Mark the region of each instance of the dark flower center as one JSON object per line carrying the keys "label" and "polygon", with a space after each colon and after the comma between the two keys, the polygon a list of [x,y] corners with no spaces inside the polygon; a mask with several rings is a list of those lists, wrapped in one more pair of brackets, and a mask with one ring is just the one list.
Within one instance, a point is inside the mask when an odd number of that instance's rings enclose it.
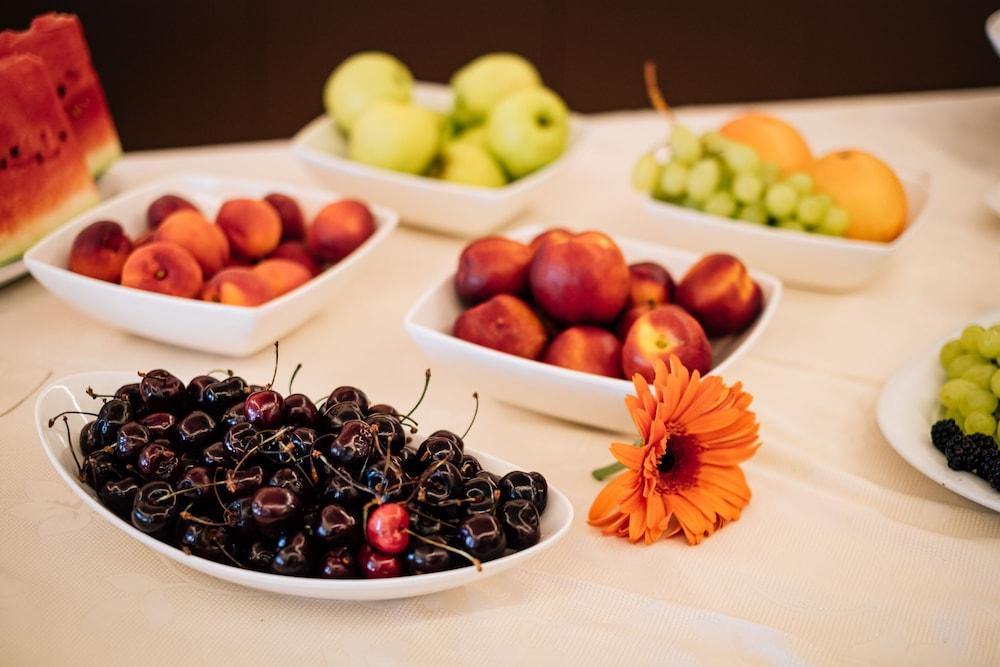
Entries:
{"label": "dark flower center", "polygon": [[702,449],[695,438],[682,433],[669,436],[666,451],[658,463],[659,479],[657,485],[657,490],[662,493],[674,493],[678,491],[695,485],[697,481],[697,474],[700,468],[700,459],[698,455]]}

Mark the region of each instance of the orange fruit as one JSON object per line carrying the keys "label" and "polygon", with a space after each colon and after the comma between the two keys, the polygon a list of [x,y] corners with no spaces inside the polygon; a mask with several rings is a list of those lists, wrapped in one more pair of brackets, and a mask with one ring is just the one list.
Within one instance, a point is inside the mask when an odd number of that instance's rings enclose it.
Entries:
{"label": "orange fruit", "polygon": [[907,217],[907,203],[905,191],[899,179],[890,167],[873,155],[860,150],[843,150],[830,153],[815,161],[805,169],[813,178],[815,188],[830,195],[836,205],[845,209],[851,218],[845,234],[847,238],[886,242],[894,239],[905,229]]}
{"label": "orange fruit", "polygon": [[766,114],[751,112],[737,117],[729,121],[720,129],[720,133],[728,139],[752,147],[761,159],[777,163],[784,172],[795,171],[803,168],[812,161],[812,154],[805,140],[795,128],[783,120]]}

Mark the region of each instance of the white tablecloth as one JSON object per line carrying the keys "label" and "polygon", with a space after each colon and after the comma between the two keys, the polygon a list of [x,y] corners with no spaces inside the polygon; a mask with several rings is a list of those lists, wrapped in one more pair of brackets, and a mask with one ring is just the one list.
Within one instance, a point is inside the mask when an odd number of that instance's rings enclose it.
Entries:
{"label": "white tablecloth", "polygon": [[[728,374],[755,394],[764,447],[744,468],[755,496],[741,518],[696,548],[674,538],[645,548],[602,536],[585,523],[586,510],[600,487],[588,471],[609,461],[610,435],[528,413],[485,398],[469,443],[543,473],[573,501],[578,519],[559,546],[514,571],[460,589],[416,599],[375,603],[328,602],[267,594],[216,581],[157,556],[83,508],[52,471],[33,432],[33,402],[41,383],[81,370],[168,368],[183,378],[220,366],[219,358],[158,344],[108,328],[72,311],[28,278],[0,290],[0,448],[0,663],[246,664],[517,663],[692,664],[1000,664],[1000,516],[948,492],[907,465],[880,436],[873,417],[876,397],[889,374],[930,341],[1000,302],[995,282],[1000,263],[1000,223],[982,204],[983,193],[1000,177],[1000,89],[772,105],[802,130],[816,149],[857,146],[934,176],[927,224],[877,282],[861,292],[833,295],[789,289],[768,332]],[[402,330],[402,316],[427,283],[455,262],[462,242],[402,227],[358,276],[357,289],[282,341],[285,373],[302,360],[297,388],[317,396],[344,382],[363,386],[375,399],[405,406],[419,393],[426,362]],[[626,184],[635,156],[663,134],[663,125],[650,111],[595,116],[587,142],[558,189],[517,222],[595,228],[670,242],[645,220]],[[174,171],[193,169],[311,183],[283,142],[130,154],[105,178],[104,190],[115,191]],[[460,430],[468,421],[475,379],[438,374],[420,413],[422,424]],[[221,362],[252,378],[269,378],[273,356],[268,350],[248,359]],[[733,107],[682,110],[682,117],[723,118]]]}

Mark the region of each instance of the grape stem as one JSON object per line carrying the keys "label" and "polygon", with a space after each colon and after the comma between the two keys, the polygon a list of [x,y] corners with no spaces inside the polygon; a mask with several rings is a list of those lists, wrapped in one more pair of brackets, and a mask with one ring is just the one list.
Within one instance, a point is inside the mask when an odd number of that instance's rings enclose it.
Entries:
{"label": "grape stem", "polygon": [[644,66],[644,77],[647,94],[653,107],[662,115],[669,119],[673,120],[673,112],[663,96],[657,80],[657,67],[655,61],[650,59],[645,61]]}

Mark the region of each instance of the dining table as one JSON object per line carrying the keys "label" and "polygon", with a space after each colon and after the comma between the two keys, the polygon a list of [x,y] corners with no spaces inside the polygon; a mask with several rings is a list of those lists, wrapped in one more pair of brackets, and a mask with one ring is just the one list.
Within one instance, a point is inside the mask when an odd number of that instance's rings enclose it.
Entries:
{"label": "dining table", "polygon": [[[725,382],[742,382],[760,424],[761,448],[743,467],[753,497],[740,518],[695,547],[676,535],[647,545],[604,535],[586,522],[588,507],[603,486],[590,472],[612,461],[608,445],[636,435],[601,430],[498,402],[474,375],[434,372],[417,416],[422,428],[464,431],[480,395],[477,418],[465,440],[470,446],[542,474],[571,500],[576,516],[562,541],[522,565],[455,589],[406,599],[361,602],[315,599],[242,588],[195,571],[150,550],[90,511],[57,475],[39,443],[33,408],[41,388],[61,377],[85,371],[166,369],[184,379],[221,367],[264,382],[273,374],[271,348],[240,359],[169,346],[103,325],[49,294],[28,275],[0,288],[0,536],[0,664],[298,664],[947,665],[1000,665],[1000,514],[957,495],[913,468],[884,439],[876,422],[876,404],[886,380],[908,360],[983,312],[1000,306],[1000,220],[984,200],[1000,176],[1000,88],[677,108],[677,119],[708,127],[750,107],[784,117],[802,132],[816,153],[856,146],[929,178],[930,192],[922,226],[870,283],[850,292],[823,292],[786,285],[778,311],[755,345],[725,371]],[[295,389],[318,397],[345,383],[362,387],[373,400],[406,407],[417,401],[429,363],[403,329],[403,316],[428,286],[453,269],[467,239],[443,236],[403,223],[335,299],[281,342],[279,379],[301,362]],[[527,225],[591,229],[672,245],[629,184],[633,163],[668,132],[667,120],[648,108],[584,116],[587,133],[570,164],[539,200],[499,232]],[[105,197],[174,173],[193,171],[317,185],[286,139],[247,143],[128,152],[99,181]]]}

